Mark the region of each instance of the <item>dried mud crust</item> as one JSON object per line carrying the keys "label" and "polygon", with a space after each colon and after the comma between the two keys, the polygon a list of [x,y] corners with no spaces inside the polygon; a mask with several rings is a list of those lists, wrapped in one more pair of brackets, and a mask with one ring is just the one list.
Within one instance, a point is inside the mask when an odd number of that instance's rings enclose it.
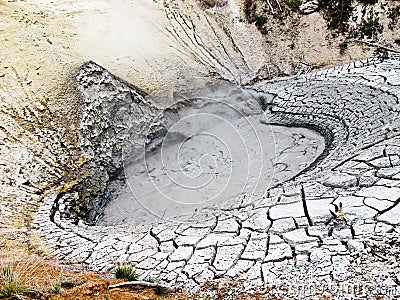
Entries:
{"label": "dried mud crust", "polygon": [[[212,224],[200,224],[191,228],[174,227],[167,224],[156,226],[150,231],[139,228],[116,228],[88,227],[83,223],[75,224],[59,219],[56,213],[51,221],[48,214],[54,203],[50,197],[33,224],[51,247],[50,254],[65,261],[82,262],[97,270],[110,269],[119,261],[127,261],[139,267],[141,274],[151,273],[171,285],[184,282],[187,287],[197,287],[206,280],[217,281],[222,277],[253,283],[258,286],[296,279],[314,280],[318,283],[334,278],[335,274],[350,276],[370,283],[397,282],[393,272],[398,266],[398,198],[398,139],[393,137],[398,131],[399,68],[398,56],[390,54],[389,59],[382,61],[375,59],[329,69],[303,76],[296,80],[276,82],[269,88],[258,84],[257,90],[269,92],[264,95],[273,112],[269,117],[272,122],[282,122],[291,116],[282,112],[295,111],[296,117],[291,122],[311,122],[339,124],[334,131],[337,144],[319,169],[304,174],[294,181],[270,191],[268,197],[250,206],[243,200],[243,208],[220,212]],[[103,8],[75,7],[65,1],[62,9],[43,1],[43,6],[32,6],[32,1],[2,2],[1,16],[5,21],[0,24],[2,41],[0,67],[2,140],[0,165],[2,169],[0,220],[2,228],[19,227],[10,239],[32,244],[32,218],[40,204],[41,193],[63,178],[65,172],[75,173],[84,162],[78,147],[80,140],[78,129],[81,107],[68,80],[71,69],[79,66],[91,56],[75,46],[80,26],[95,15],[104,18],[99,12]],[[212,59],[200,49],[205,45],[216,45],[210,40],[203,44],[197,37],[199,33],[190,26],[189,10],[182,15],[179,7],[170,6],[164,10],[171,16],[170,30],[179,32],[180,45],[190,45],[191,57],[200,56],[207,69],[230,75],[224,65],[234,73],[238,68],[244,75],[243,82],[249,82],[261,67],[261,78],[269,78],[268,66],[287,58],[286,51],[270,62],[259,44],[260,39],[249,24],[235,22],[227,28],[240,51],[221,59]],[[124,65],[133,65],[132,60],[125,64],[115,63],[119,60],[114,57],[105,60],[109,68],[129,76],[131,82],[139,81],[143,86],[153,88],[166,74],[154,69],[159,77],[151,78],[144,72],[129,73]],[[331,217],[327,204],[340,197],[348,197],[351,208],[343,201],[344,215],[357,219],[352,227],[331,221],[328,225],[323,224]],[[312,95],[312,83],[330,80],[331,84],[320,97],[309,101],[301,95]],[[341,59],[322,53],[317,46],[313,51],[315,57],[325,56],[324,63],[338,63]],[[346,61],[369,56],[371,52],[358,48],[356,57],[350,50]],[[281,219],[270,214],[293,208],[295,213]],[[332,90],[336,80],[348,87],[348,94]],[[318,19],[312,30],[304,30],[305,35],[320,27],[321,19],[314,14],[309,17]],[[301,234],[306,240],[294,240],[283,233]],[[237,12],[237,2],[229,1],[228,9]],[[350,91],[353,84],[357,86],[359,98]],[[231,52],[232,45],[228,43],[218,48],[223,51],[224,47]],[[103,36],[97,31],[88,31],[89,36]],[[95,53],[99,62],[104,59],[104,53]],[[201,20],[216,24],[210,16]],[[196,23],[197,30],[209,27]],[[321,210],[327,215],[318,220]],[[228,22],[230,18],[221,18],[220,22]],[[239,56],[229,63],[231,55]],[[216,37],[223,36],[219,28]],[[246,60],[250,68],[242,67]],[[240,53],[248,53],[242,60]],[[335,148],[341,155],[334,156]],[[365,95],[368,100],[359,102]],[[241,16],[232,15],[236,21]],[[226,265],[229,272],[221,270]],[[354,103],[346,103],[352,97]],[[254,51],[255,44],[260,51]]]}
{"label": "dried mud crust", "polygon": [[[250,87],[267,108],[264,116],[270,123],[319,127],[330,132],[328,148],[324,158],[313,167],[294,179],[269,190],[254,201],[247,202],[250,197],[243,197],[240,203],[228,203],[223,207],[197,212],[192,220],[201,220],[203,212],[215,215],[211,221],[180,225],[168,222],[153,225],[149,228],[124,226],[112,227],[88,226],[81,222],[75,223],[56,210],[51,220],[49,214],[58,195],[49,195],[34,222],[38,232],[55,248],[51,254],[62,260],[86,265],[96,270],[111,270],[115,264],[126,262],[134,265],[141,276],[156,278],[169,285],[182,285],[188,289],[199,289],[205,283],[219,283],[233,280],[238,284],[231,289],[256,289],[271,285],[270,295],[296,296],[300,287],[309,284],[367,284],[377,287],[387,285],[391,288],[398,288],[399,223],[400,181],[400,146],[399,100],[400,56],[390,52],[387,58],[377,57],[315,72],[300,77],[261,82]],[[210,284],[204,293],[213,293],[215,285]],[[344,210],[335,213],[334,206],[339,207],[341,202]]]}

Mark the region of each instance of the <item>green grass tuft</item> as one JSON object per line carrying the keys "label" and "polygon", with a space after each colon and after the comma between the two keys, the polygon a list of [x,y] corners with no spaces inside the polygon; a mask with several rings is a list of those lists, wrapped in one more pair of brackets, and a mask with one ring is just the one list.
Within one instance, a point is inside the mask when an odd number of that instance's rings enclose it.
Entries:
{"label": "green grass tuft", "polygon": [[1,276],[0,285],[0,298],[9,298],[17,295],[21,295],[25,293],[27,289],[26,285],[23,281],[18,279],[16,275],[12,272],[11,268],[7,267],[2,267],[1,269],[0,278]]}
{"label": "green grass tuft", "polygon": [[138,280],[138,277],[136,273],[135,274],[135,270],[132,266],[126,265],[120,265],[122,266],[117,266],[114,270],[114,275],[116,279],[125,279],[129,281],[133,281]]}

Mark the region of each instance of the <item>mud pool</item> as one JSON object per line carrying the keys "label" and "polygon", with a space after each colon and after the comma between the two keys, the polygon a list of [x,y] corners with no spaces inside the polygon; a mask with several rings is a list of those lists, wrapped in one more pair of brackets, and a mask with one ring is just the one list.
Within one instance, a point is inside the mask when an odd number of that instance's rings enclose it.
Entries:
{"label": "mud pool", "polygon": [[[222,207],[227,201],[238,201],[242,197],[254,197],[280,182],[290,179],[311,164],[324,150],[324,138],[317,132],[304,128],[272,126],[264,120],[264,111],[256,100],[242,91],[227,96],[201,97],[175,104],[167,108],[153,122],[146,135],[151,136],[141,150],[132,151],[129,141],[124,147],[124,170],[126,183],[108,205],[97,223],[101,225],[136,224],[151,223],[158,220],[167,219],[178,221],[190,221],[191,215],[201,209]],[[151,130],[154,124],[163,126],[164,130],[155,137]]]}

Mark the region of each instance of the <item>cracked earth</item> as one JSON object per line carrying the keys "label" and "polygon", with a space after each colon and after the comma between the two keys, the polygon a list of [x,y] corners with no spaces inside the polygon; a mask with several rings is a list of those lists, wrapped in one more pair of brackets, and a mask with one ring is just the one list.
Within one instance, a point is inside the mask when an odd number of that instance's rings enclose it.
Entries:
{"label": "cracked earth", "polygon": [[[246,289],[272,284],[279,287],[280,281],[292,293],[299,292],[299,287],[314,283],[319,284],[328,283],[369,284],[374,287],[384,285],[389,290],[397,287],[398,281],[400,170],[399,96],[400,58],[398,54],[389,53],[387,58],[375,58],[326,69],[293,78],[260,82],[247,88],[264,102],[266,109],[263,116],[269,123],[313,127],[325,134],[327,149],[314,165],[293,179],[278,185],[259,195],[242,195],[241,200],[225,203],[223,207],[212,207],[193,214],[189,224],[166,221],[151,225],[133,226],[88,226],[81,221],[77,223],[63,216],[59,209],[68,197],[61,194],[49,197],[34,221],[40,234],[54,247],[53,255],[62,260],[89,265],[97,270],[110,270],[118,263],[130,263],[137,267],[137,271],[141,276],[156,278],[170,285],[182,285],[186,288],[196,289],[206,283],[233,280],[242,283]],[[100,79],[111,75],[100,67],[92,84],[98,87],[105,83]],[[211,219],[204,221],[203,214],[212,215]],[[137,93],[136,99],[144,99]],[[54,210],[56,200],[58,210]]]}
{"label": "cracked earth", "polygon": [[[4,8],[12,17],[10,22],[0,24],[6,45],[1,58],[2,110],[2,161],[1,226],[8,231],[7,223],[20,222],[30,228],[28,233],[37,235],[48,248],[48,255],[64,262],[99,271],[110,271],[119,263],[133,264],[140,276],[155,278],[168,285],[213,294],[217,286],[230,286],[225,298],[234,298],[235,290],[255,291],[267,287],[272,295],[299,298],[326,292],[334,297],[345,293],[365,298],[381,294],[392,298],[399,294],[400,152],[400,55],[396,52],[359,61],[373,52],[358,47],[347,60],[357,61],[307,73],[300,69],[296,76],[279,79],[269,79],[287,71],[290,59],[279,65],[279,58],[270,57],[269,48],[251,26],[238,22],[238,1],[229,1],[230,16],[225,19],[217,13],[206,14],[188,2],[168,1],[157,14],[144,14],[144,19],[151,19],[157,30],[146,32],[148,38],[158,31],[157,39],[169,46],[155,51],[153,41],[143,42],[144,53],[125,51],[137,48],[134,41],[117,50],[101,47],[116,42],[108,34],[91,31],[83,16],[95,17],[98,28],[114,18],[105,13],[110,7],[96,2],[70,13],[67,1],[56,7],[47,3],[29,13],[15,4]],[[262,121],[268,124],[309,128],[324,136],[325,148],[315,161],[293,178],[286,178],[269,189],[195,211],[190,216],[190,222],[159,221],[138,225],[101,226],[92,224],[108,200],[100,197],[85,202],[81,192],[90,186],[93,194],[106,190],[112,195],[115,188],[110,181],[122,166],[120,138],[134,126],[145,128],[161,108],[161,104],[149,105],[147,94],[127,81],[146,90],[154,90],[162,86],[169,88],[188,74],[204,77],[222,77],[253,97],[262,108]],[[121,106],[128,104],[134,120],[118,119],[118,131],[106,130],[113,115],[114,102]],[[21,23],[31,30],[14,40],[9,36]],[[120,33],[133,38],[137,32],[124,32],[125,24],[119,24]],[[86,30],[83,35],[70,24],[78,24]],[[106,43],[98,43],[97,36],[105,37]],[[104,13],[93,16],[87,12],[93,10]],[[65,41],[57,34],[62,27]],[[21,48],[28,58],[20,59]],[[102,140],[98,136],[107,136],[107,144]],[[92,58],[98,63],[84,63]],[[137,142],[144,138],[137,134]],[[89,209],[82,215],[82,207]]]}

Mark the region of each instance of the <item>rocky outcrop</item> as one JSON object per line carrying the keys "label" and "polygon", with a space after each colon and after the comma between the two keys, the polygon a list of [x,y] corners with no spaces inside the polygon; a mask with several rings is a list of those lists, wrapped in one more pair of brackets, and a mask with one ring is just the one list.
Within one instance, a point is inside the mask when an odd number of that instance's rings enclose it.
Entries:
{"label": "rocky outcrop", "polygon": [[[89,62],[82,67],[76,77],[76,84],[81,98],[84,102],[84,110],[80,126],[80,131],[82,138],[81,147],[86,157],[86,161],[82,166],[78,175],[73,176],[74,184],[65,191],[73,195],[64,200],[62,214],[70,217],[75,216],[88,222],[92,223],[98,218],[107,202],[112,198],[117,189],[124,185],[124,178],[122,160],[123,146],[129,141],[132,151],[140,150],[148,137],[142,133],[149,128],[150,124],[160,111],[147,97],[146,93],[136,87],[121,81],[94,62]],[[154,131],[160,130],[153,124]]]}

